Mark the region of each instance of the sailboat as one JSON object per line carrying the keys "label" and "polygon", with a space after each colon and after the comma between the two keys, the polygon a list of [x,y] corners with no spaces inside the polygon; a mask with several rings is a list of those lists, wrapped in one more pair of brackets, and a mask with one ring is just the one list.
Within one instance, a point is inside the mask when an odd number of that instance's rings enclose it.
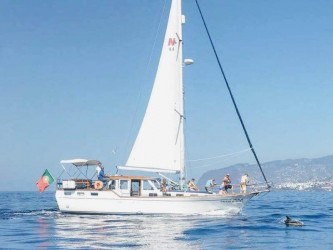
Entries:
{"label": "sailboat", "polygon": [[[182,26],[185,22],[185,17],[181,11],[181,0],[171,0],[171,6],[161,54],[155,79],[148,105],[139,131],[128,158],[126,164],[117,167],[118,171],[143,171],[156,174],[166,178],[165,174],[172,173],[178,175],[178,180],[169,180],[169,190],[162,189],[161,178],[151,176],[125,175],[116,175],[108,176],[106,182],[95,180],[87,174],[90,170],[102,165],[98,160],[79,159],[61,160],[63,171],[70,176],[66,179],[58,178],[56,194],[56,198],[60,212],[75,213],[108,214],[197,214],[218,211],[230,211],[238,213],[251,198],[269,190],[269,188],[243,193],[218,194],[214,192],[198,191],[190,191],[183,188],[186,177],[185,167],[184,128],[183,65],[194,62],[190,60],[183,61],[182,52]],[[70,168],[74,168],[73,172]]]}

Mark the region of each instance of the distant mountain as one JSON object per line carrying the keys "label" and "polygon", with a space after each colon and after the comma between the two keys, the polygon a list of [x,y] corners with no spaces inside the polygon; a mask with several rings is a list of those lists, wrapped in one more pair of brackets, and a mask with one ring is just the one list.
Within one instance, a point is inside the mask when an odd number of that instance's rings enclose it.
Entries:
{"label": "distant mountain", "polygon": [[[283,189],[293,189],[304,190],[318,188],[324,188],[328,189],[333,187],[333,155],[312,159],[294,159],[280,160],[264,163],[262,164],[262,168],[268,181],[272,183],[274,188]],[[248,173],[250,179],[252,183],[263,183],[264,180],[258,166],[254,164],[237,164],[229,167],[208,171],[202,175],[198,182],[199,187],[203,188],[207,180],[211,178],[215,178],[217,184],[220,184],[225,174],[229,173],[234,184],[239,184],[241,176],[244,172]]]}

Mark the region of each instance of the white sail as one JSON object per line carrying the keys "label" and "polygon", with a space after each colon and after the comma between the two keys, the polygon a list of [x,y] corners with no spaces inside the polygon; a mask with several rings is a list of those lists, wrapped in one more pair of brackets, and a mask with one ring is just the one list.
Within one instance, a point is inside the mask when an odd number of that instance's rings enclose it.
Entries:
{"label": "white sail", "polygon": [[147,171],[174,172],[184,172],[184,142],[183,119],[183,93],[182,70],[182,22],[183,18],[181,12],[181,0],[172,0],[170,13],[160,59],[152,91],[143,121],[131,152],[127,161],[126,166],[122,169],[137,169]]}

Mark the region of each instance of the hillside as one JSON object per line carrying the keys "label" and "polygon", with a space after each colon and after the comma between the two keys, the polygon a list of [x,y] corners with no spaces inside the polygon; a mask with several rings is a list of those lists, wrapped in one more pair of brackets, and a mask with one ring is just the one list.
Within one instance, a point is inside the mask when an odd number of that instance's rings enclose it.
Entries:
{"label": "hillside", "polygon": [[[333,187],[333,155],[312,159],[294,159],[280,160],[263,163],[262,167],[268,181],[273,183],[274,188],[283,189],[295,189],[302,190],[326,187],[329,186]],[[262,183],[264,180],[257,165],[253,164],[237,164],[224,168],[208,171],[202,175],[198,182],[198,186],[203,188],[207,180],[213,177],[216,179],[217,184],[220,184],[225,174],[229,173],[234,184],[239,183],[242,174],[246,172],[249,176],[252,183]]]}

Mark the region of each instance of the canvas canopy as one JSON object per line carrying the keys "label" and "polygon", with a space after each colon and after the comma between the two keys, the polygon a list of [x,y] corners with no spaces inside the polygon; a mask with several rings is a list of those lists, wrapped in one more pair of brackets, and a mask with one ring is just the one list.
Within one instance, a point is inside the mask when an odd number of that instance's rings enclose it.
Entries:
{"label": "canvas canopy", "polygon": [[63,164],[72,164],[76,166],[91,166],[100,165],[101,163],[100,161],[96,160],[77,159],[73,159],[69,160],[61,160],[60,163]]}

